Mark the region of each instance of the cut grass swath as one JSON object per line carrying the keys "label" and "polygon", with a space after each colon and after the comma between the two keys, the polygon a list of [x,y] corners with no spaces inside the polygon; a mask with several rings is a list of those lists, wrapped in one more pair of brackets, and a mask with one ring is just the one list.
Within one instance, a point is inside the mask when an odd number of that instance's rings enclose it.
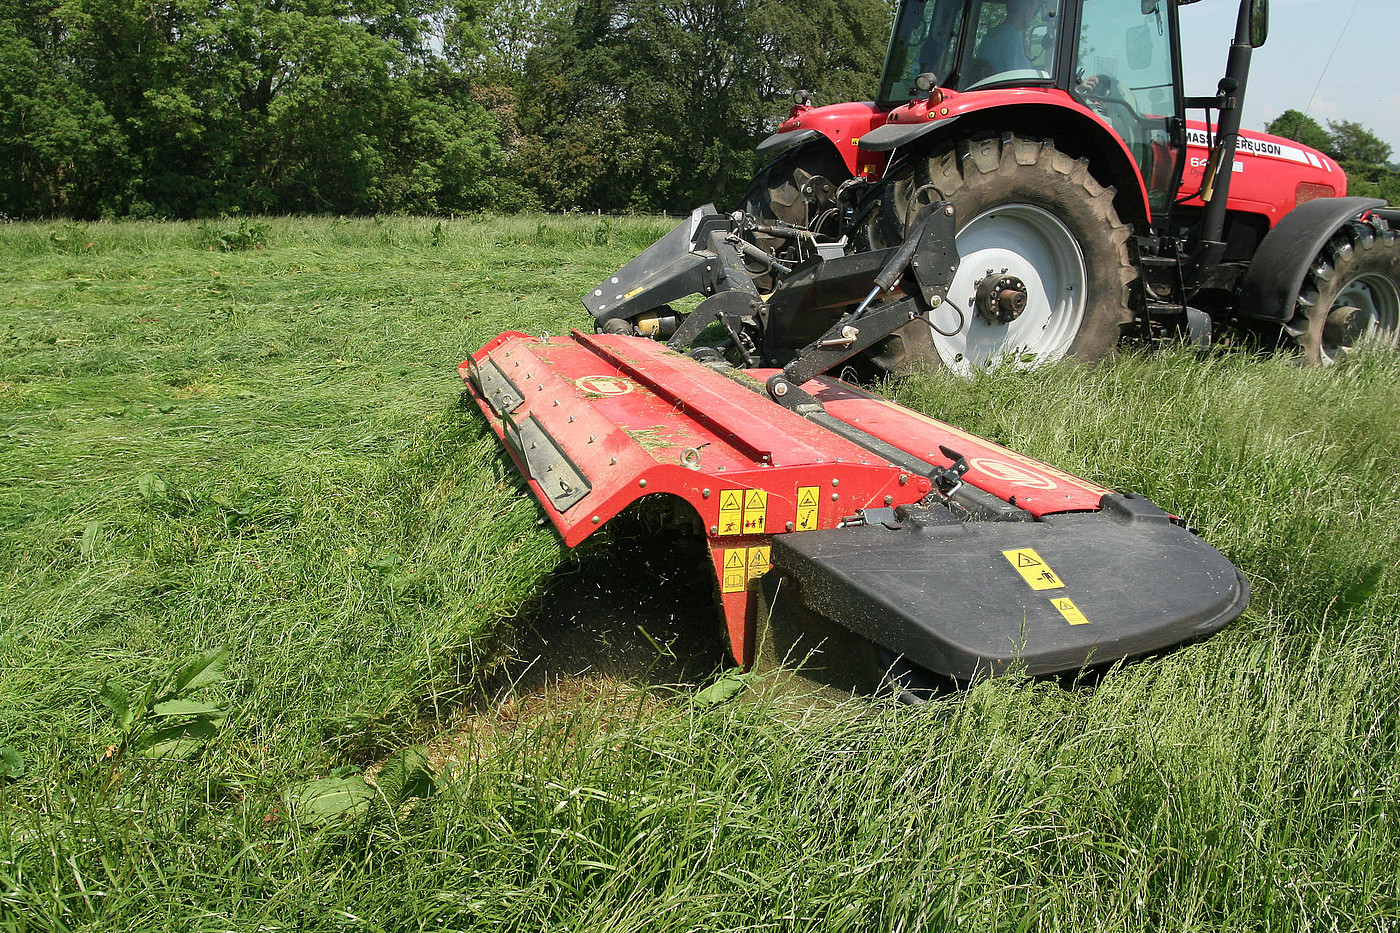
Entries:
{"label": "cut grass swath", "polygon": [[[454,365],[501,329],[553,330],[587,323],[576,297],[665,229],[654,219],[528,218],[467,220],[267,220],[263,249],[208,251],[193,224],[0,225],[0,763],[0,929],[1008,929],[1387,929],[1399,914],[1397,665],[1400,361],[1368,355],[1323,372],[1225,354],[1202,361],[1185,353],[957,382],[927,376],[888,388],[902,402],[1113,487],[1142,492],[1188,520],[1249,574],[1255,600],[1245,617],[1210,641],[1111,671],[1093,686],[992,682],[913,711],[883,701],[813,702],[772,689],[758,676],[723,704],[688,691],[609,699],[582,691],[497,730],[439,734],[532,597],[554,580],[604,587],[628,565],[583,552],[555,577],[564,555],[460,393]],[[98,698],[104,682],[134,694],[192,657],[227,650],[226,679],[208,692],[226,717],[201,751],[186,760],[132,758],[114,785],[106,749],[122,736]],[[391,794],[359,816],[309,825],[287,809],[285,791],[309,782],[363,776],[427,739],[436,794]]]}

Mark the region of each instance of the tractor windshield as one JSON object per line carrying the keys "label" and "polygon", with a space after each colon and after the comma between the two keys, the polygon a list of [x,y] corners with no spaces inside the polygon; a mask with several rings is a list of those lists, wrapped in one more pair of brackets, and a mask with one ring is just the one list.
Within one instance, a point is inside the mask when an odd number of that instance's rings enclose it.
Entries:
{"label": "tractor windshield", "polygon": [[941,83],[945,83],[955,63],[957,41],[967,0],[905,0],[901,4],[888,49],[878,97],[879,102],[886,105],[906,104],[914,92],[914,80],[921,73],[934,73]]}
{"label": "tractor windshield", "polygon": [[[878,101],[889,107],[907,102],[914,92],[914,80],[920,73],[933,73],[941,86],[970,90],[998,84],[1042,84],[1052,82],[1062,0],[903,0],[887,55]],[[967,50],[958,57],[965,21],[968,25]]]}

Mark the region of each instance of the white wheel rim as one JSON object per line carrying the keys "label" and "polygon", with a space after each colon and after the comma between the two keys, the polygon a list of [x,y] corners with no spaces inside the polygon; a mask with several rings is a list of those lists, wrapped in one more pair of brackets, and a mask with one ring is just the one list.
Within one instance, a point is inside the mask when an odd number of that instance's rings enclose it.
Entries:
{"label": "white wheel rim", "polygon": [[[1329,312],[1338,308],[1353,307],[1366,316],[1367,321],[1359,343],[1373,343],[1394,349],[1400,343],[1400,294],[1394,281],[1384,274],[1365,274],[1349,281],[1339,291]],[[1328,343],[1325,338],[1325,330],[1321,352],[1324,362],[1334,362],[1352,347]]]}
{"label": "white wheel rim", "polygon": [[[1082,249],[1066,225],[1049,212],[1029,204],[1012,204],[995,207],[972,218],[955,237],[961,261],[949,293],[949,302],[963,313],[963,325],[951,338],[934,331],[931,338],[944,364],[965,375],[975,369],[1007,365],[1023,370],[1058,360],[1068,352],[1084,321],[1087,297],[1087,276]],[[978,283],[990,273],[1014,275],[1026,285],[1027,303],[1023,314],[1008,324],[993,324],[977,313],[975,299]],[[931,319],[938,329],[950,332],[959,325],[958,311],[946,305],[932,312]]]}

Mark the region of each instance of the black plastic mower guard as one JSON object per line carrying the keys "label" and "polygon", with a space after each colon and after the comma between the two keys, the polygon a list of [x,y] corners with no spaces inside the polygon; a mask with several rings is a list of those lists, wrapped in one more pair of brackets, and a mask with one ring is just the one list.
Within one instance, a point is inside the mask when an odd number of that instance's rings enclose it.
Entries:
{"label": "black plastic mower guard", "polygon": [[[1250,595],[1245,579],[1229,561],[1146,499],[1112,493],[1102,498],[1100,511],[1054,515],[1035,522],[961,522],[942,509],[900,510],[899,517],[861,527],[775,536],[771,557],[789,598],[928,670],[964,682],[1018,668],[1031,675],[1064,672],[1153,651],[1214,633],[1242,612]],[[767,587],[783,598],[782,585]]]}
{"label": "black plastic mower guard", "polygon": [[733,219],[708,204],[694,210],[687,219],[581,298],[601,330],[607,330],[607,321],[628,319],[690,295],[711,295],[730,289],[746,290],[756,295],[738,249],[725,243],[735,227]]}

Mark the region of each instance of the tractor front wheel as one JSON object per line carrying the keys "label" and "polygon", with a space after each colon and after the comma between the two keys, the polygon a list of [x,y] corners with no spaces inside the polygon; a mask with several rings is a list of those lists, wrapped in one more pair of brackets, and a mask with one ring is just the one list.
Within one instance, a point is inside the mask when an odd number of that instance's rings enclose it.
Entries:
{"label": "tractor front wheel", "polygon": [[[1131,231],[1117,216],[1112,193],[1089,174],[1087,162],[1063,154],[1051,143],[1006,135],[999,139],[973,140],[917,160],[887,183],[865,229],[872,250],[899,244],[920,207],[943,199],[953,203],[957,211],[960,266],[946,302],[931,314],[929,323],[914,322],[903,337],[902,347],[961,373],[1004,364],[1028,369],[1067,357],[1090,363],[1112,353],[1132,318],[1130,296],[1138,277],[1127,246]],[[904,367],[921,361],[904,359]]]}
{"label": "tractor front wheel", "polygon": [[1310,265],[1297,300],[1294,317],[1284,328],[1300,348],[1305,362],[1315,365],[1333,364],[1363,342],[1394,348],[1400,345],[1400,238],[1384,219],[1375,216],[1350,222],[1337,232]]}

